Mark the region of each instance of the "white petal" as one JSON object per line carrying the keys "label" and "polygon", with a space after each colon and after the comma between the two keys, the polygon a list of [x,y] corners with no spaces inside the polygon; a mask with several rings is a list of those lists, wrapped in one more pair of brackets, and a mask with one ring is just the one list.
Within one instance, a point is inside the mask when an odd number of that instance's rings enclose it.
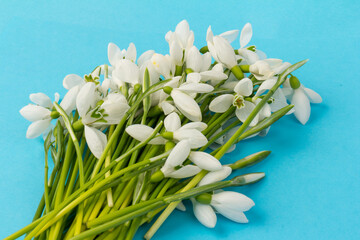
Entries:
{"label": "white petal", "polygon": [[139,66],[141,66],[147,61],[151,59],[151,58],[155,52],[154,50],[149,50],[145,52],[138,58],[137,62]]}
{"label": "white petal", "polygon": [[[203,57],[199,51],[195,46],[192,46],[186,53],[186,66],[187,68],[191,68],[194,72],[200,72],[202,67],[203,61]],[[187,77],[188,79],[191,74],[190,73]]]}
{"label": "white petal", "polygon": [[180,111],[182,113],[190,120],[193,121],[200,121],[202,120],[202,116],[200,108],[196,101],[188,95],[176,89],[173,89],[171,93],[171,97],[172,97],[176,106]]}
{"label": "white petal", "polygon": [[178,89],[185,92],[190,93],[206,93],[210,92],[214,90],[214,87],[208,84],[202,83],[189,83],[181,85]]}
{"label": "white petal", "polygon": [[182,20],[179,24],[177,24],[175,31],[176,35],[180,38],[179,39],[183,46],[181,47],[185,48],[186,46],[187,40],[189,36],[190,32],[190,30],[188,22],[186,20]]}
{"label": "white petal", "polygon": [[231,43],[237,38],[239,31],[240,30],[229,30],[231,31],[227,31],[219,35],[220,36],[224,38],[230,43]]}
{"label": "white petal", "polygon": [[214,36],[213,40],[215,49],[216,49],[216,55],[219,61],[220,62],[227,66],[230,69],[236,65],[237,65],[237,63],[235,55],[234,50],[228,41],[223,38],[219,36]]}
{"label": "white petal", "polygon": [[195,129],[201,132],[202,131],[206,129],[207,128],[207,124],[206,124],[202,122],[190,122],[192,123],[188,123],[181,127],[179,130],[190,129]]}
{"label": "white petal", "polygon": [[221,170],[210,172],[205,175],[203,179],[199,182],[198,186],[201,186],[206,185],[212,183],[221,181],[228,177],[232,172],[232,170],[230,167],[226,166],[224,166]]}
{"label": "white petal", "polygon": [[84,79],[81,77],[75,74],[69,74],[64,78],[63,83],[64,88],[69,90],[75,86],[77,86],[85,83]]}
{"label": "white petal", "polygon": [[182,129],[184,130],[179,130],[175,131],[173,135],[175,139],[179,141],[184,140],[188,140],[191,148],[194,149],[201,147],[207,144],[208,141],[206,137],[199,131],[195,129]]}
{"label": "white petal", "polygon": [[134,43],[130,43],[126,52],[125,57],[127,59],[131,61],[135,62],[137,53],[136,51],[136,47],[135,47]]}
{"label": "white petal", "polygon": [[248,223],[248,220],[243,212],[239,211],[235,211],[224,206],[218,206],[214,208],[225,217],[235,222],[242,223]]}
{"label": "white petal", "polygon": [[174,112],[170,114],[164,119],[164,125],[166,130],[170,132],[173,132],[177,130],[181,127],[181,122],[180,118],[177,113]]}
{"label": "white petal", "polygon": [[255,95],[255,96],[259,96],[266,91],[272,88],[275,84],[277,80],[277,78],[271,78],[266,80],[260,85],[260,87],[258,89],[256,94]]}
{"label": "white petal", "polygon": [[139,79],[140,71],[139,67],[133,62],[127,59],[120,59],[122,60],[118,61],[117,66],[113,73],[114,81],[120,86],[122,81],[123,82],[130,83],[134,85],[135,84],[139,83]]}
{"label": "white petal", "polygon": [[143,141],[150,137],[154,130],[154,129],[146,125],[138,124],[134,124],[129,126],[124,130],[130,135],[130,136],[139,141]]}
{"label": "white petal", "polygon": [[107,142],[107,138],[105,134],[99,130],[95,128],[86,126],[85,124],[84,129],[86,141],[90,150],[92,153],[96,158],[100,158],[106,146]]}
{"label": "white petal", "polygon": [[222,113],[228,110],[232,104],[234,97],[232,94],[224,94],[220,96],[219,96],[212,100],[212,101],[209,106],[209,109],[214,112],[221,113]]}
{"label": "white petal", "polygon": [[214,228],[216,224],[217,220],[216,214],[210,205],[202,204],[198,202],[195,201],[197,200],[192,200],[193,206],[193,211],[195,216],[198,220],[200,223],[209,228]]}
{"label": "white petal", "polygon": [[219,160],[207,153],[199,151],[192,151],[189,156],[189,159],[195,164],[202,169],[209,171],[217,171],[222,169],[222,165],[220,164]]}
{"label": "white petal", "polygon": [[255,204],[251,199],[244,195],[240,193],[231,191],[222,191],[222,192],[214,194],[212,197],[211,204],[213,206],[216,208],[220,206],[226,207],[231,209],[235,211],[242,211],[242,212],[250,210]]}
{"label": "white petal", "polygon": [[47,119],[43,120],[40,120],[36,121],[31,124],[30,125],[27,130],[26,137],[30,139],[33,138],[35,138],[39,136],[49,127],[51,123],[51,119]]}
{"label": "white petal", "polygon": [[45,119],[46,118],[50,118],[50,110],[47,109],[41,106],[34,105],[32,104],[28,104],[30,105],[25,106],[20,110],[20,114],[26,119],[32,122]]}
{"label": "white petal", "polygon": [[122,59],[122,55],[121,51],[118,46],[113,43],[109,43],[108,46],[108,59],[111,65],[114,66],[115,66],[120,59]]}
{"label": "white petal", "polygon": [[252,37],[252,27],[250,23],[246,23],[241,32],[240,39],[240,47],[242,48],[246,46],[250,41]]}
{"label": "white petal", "polygon": [[320,95],[313,90],[308,88],[304,88],[305,93],[308,97],[311,103],[321,103],[322,101],[322,99]]}
{"label": "white petal", "polygon": [[53,105],[51,100],[46,94],[42,93],[32,93],[34,94],[30,94],[30,100],[36,104],[41,106],[45,108],[52,108],[52,104]]}
{"label": "white petal", "polygon": [[[243,57],[246,62],[246,64],[251,65],[255,63],[256,61],[260,60],[260,58],[257,53],[247,49],[240,49],[242,48],[238,49],[238,54]],[[243,63],[243,62],[244,61],[240,62]]]}
{"label": "white petal", "polygon": [[76,99],[80,89],[80,88],[79,84],[78,86],[72,87],[66,94],[62,100],[60,104],[60,105],[64,110],[64,111],[68,114],[75,109],[76,103]]}
{"label": "white petal", "polygon": [[179,210],[184,212],[185,210],[186,212],[186,208],[182,201],[180,201],[176,208]]}
{"label": "white petal", "polygon": [[245,78],[241,80],[235,85],[234,92],[243,96],[249,96],[251,95],[253,90],[253,86],[252,82],[249,78]]}
{"label": "white petal", "polygon": [[84,117],[94,102],[95,94],[95,84],[92,82],[88,82],[82,87],[77,96],[76,101],[76,106],[80,116],[83,117]]}
{"label": "white petal", "polygon": [[302,89],[299,88],[294,91],[294,94],[291,100],[291,102],[294,106],[295,113],[294,111],[294,113],[296,118],[304,125],[308,120],[310,116],[311,109],[310,104],[310,102],[308,98],[302,90]]}
{"label": "white petal", "polygon": [[[251,113],[255,107],[255,104],[252,103],[248,101],[244,101],[245,106],[244,107],[240,109],[236,109],[235,113],[239,120],[243,122],[245,122],[245,121]],[[256,118],[254,118],[253,122]],[[256,126],[256,123],[255,124]]]}
{"label": "white petal", "polygon": [[182,178],[186,178],[191,177],[199,173],[202,170],[198,167],[193,165],[187,165],[167,175],[166,177],[177,178],[181,179]]}
{"label": "white petal", "polygon": [[186,82],[189,83],[199,83],[201,79],[201,77],[200,73],[194,72],[189,74],[188,74],[186,78]]}
{"label": "white petal", "polygon": [[228,77],[225,73],[213,70],[205,71],[200,73],[201,76],[201,80],[205,82],[206,81],[210,80],[215,81],[215,84],[219,83],[219,82],[228,78]]}
{"label": "white petal", "polygon": [[183,51],[181,47],[177,41],[173,41],[170,46],[170,55],[173,59],[176,65],[181,66],[182,64],[183,55]]}
{"label": "white petal", "polygon": [[165,102],[161,102],[160,105],[160,106],[163,111],[165,115],[167,115],[175,111],[176,109],[173,105],[168,102],[164,101]]}
{"label": "white petal", "polygon": [[172,166],[170,167],[175,167],[180,165],[186,160],[190,153],[190,146],[188,141],[187,140],[183,140],[178,143],[175,146],[171,151],[165,163],[166,167]]}

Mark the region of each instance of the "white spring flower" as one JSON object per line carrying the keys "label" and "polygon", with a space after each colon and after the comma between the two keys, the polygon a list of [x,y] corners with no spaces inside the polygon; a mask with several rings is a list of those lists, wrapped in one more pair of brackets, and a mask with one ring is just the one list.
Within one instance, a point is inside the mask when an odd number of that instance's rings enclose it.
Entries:
{"label": "white spring flower", "polygon": [[108,59],[110,64],[115,67],[117,66],[120,60],[125,59],[134,62],[136,61],[136,56],[137,54],[135,45],[132,43],[130,43],[127,50],[123,49],[124,50],[120,50],[120,49],[117,45],[113,43],[109,43],[108,46]]}
{"label": "white spring flower", "polygon": [[209,228],[214,228],[217,222],[217,218],[214,210],[215,210],[222,215],[227,218],[235,222],[242,223],[248,223],[248,220],[243,212],[250,210],[255,204],[251,199],[244,195],[236,192],[228,191],[222,191],[212,195],[210,204],[206,204],[200,203],[193,199],[192,198],[193,208],[194,214],[199,221],[205,226]]}
{"label": "white spring flower", "polygon": [[[251,95],[253,91],[253,85],[251,79],[245,78],[238,82],[234,88],[235,95],[231,94],[224,94],[217,97],[210,103],[209,108],[212,112],[222,113],[228,110],[232,105],[236,107],[235,113],[239,120],[243,122],[247,119],[255,107],[255,104],[250,101],[244,99]],[[257,114],[250,124],[250,126],[255,126],[258,121],[258,116]]]}

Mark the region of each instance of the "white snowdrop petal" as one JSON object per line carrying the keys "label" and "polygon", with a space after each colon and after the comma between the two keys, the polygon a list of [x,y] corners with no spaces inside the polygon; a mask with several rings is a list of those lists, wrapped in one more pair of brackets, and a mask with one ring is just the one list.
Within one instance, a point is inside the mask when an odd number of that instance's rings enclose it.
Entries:
{"label": "white snowdrop petal", "polygon": [[195,72],[188,74],[186,77],[186,82],[189,83],[199,83],[201,79],[201,74],[196,72]]}
{"label": "white snowdrop petal", "polygon": [[199,131],[195,129],[181,129],[183,130],[179,130],[175,131],[173,135],[174,139],[178,140],[179,141],[184,140],[188,140],[189,143],[191,148],[194,149],[201,147],[207,144],[208,141],[206,137]]}
{"label": "white snowdrop petal", "polygon": [[26,138],[33,139],[31,138],[35,138],[39,136],[49,127],[51,123],[51,119],[43,119],[45,120],[40,120],[36,121],[29,125],[28,130],[27,128]]}
{"label": "white snowdrop petal", "polygon": [[250,23],[246,23],[241,32],[240,39],[240,47],[242,48],[246,46],[250,41],[252,37],[252,27]]}
{"label": "white snowdrop petal", "polygon": [[75,109],[76,103],[76,99],[80,89],[80,88],[79,84],[78,86],[72,87],[66,94],[62,100],[60,104],[60,105],[64,110],[64,111],[68,114]]}
{"label": "white snowdrop petal", "polygon": [[36,104],[41,106],[45,108],[51,108],[52,106],[53,105],[51,100],[46,94],[42,93],[32,93],[34,94],[30,94],[29,99]]}
{"label": "white snowdrop petal", "polygon": [[200,108],[196,101],[193,98],[186,94],[176,89],[173,89],[171,93],[171,97],[172,97],[176,106],[180,111],[182,113],[190,120],[193,121],[200,121],[202,120],[202,116]]}
{"label": "white snowdrop petal", "polygon": [[223,32],[223,33],[218,36],[220,36],[227,40],[230,43],[232,43],[237,37],[239,33],[239,30],[231,30],[229,31]]}
{"label": "white snowdrop petal", "polygon": [[190,129],[195,129],[201,132],[202,131],[206,129],[207,128],[207,124],[202,122],[191,122],[186,124],[180,128],[179,129],[179,130]]}
{"label": "white snowdrop petal", "polygon": [[207,173],[204,177],[199,183],[198,186],[201,186],[206,185],[212,183],[221,181],[228,177],[232,172],[232,170],[231,168],[227,166],[223,166],[220,170]]}
{"label": "white snowdrop petal", "polygon": [[138,65],[141,66],[146,62],[151,59],[152,55],[153,56],[155,52],[154,50],[147,50],[149,51],[145,51],[142,55],[141,54],[137,61]]}
{"label": "white snowdrop petal", "polygon": [[74,87],[85,83],[84,79],[78,75],[76,74],[69,74],[64,78],[63,83],[64,88],[69,90]]}
{"label": "white snowdrop petal", "polygon": [[117,62],[122,58],[122,54],[120,48],[116,45],[113,43],[109,43],[108,46],[108,59],[110,63],[112,66],[116,66]]}
{"label": "white snowdrop petal", "polygon": [[185,210],[186,212],[186,208],[182,201],[180,201],[176,208],[179,210],[184,212]]}
{"label": "white snowdrop petal", "polygon": [[33,105],[34,104],[29,104],[25,106],[19,111],[22,116],[29,121],[33,122],[35,121],[42,120],[46,118],[50,118],[50,110],[47,109],[41,106]]}
{"label": "white snowdrop petal", "polygon": [[304,125],[309,119],[311,110],[310,103],[309,99],[308,98],[305,94],[302,89],[297,89],[294,91],[294,95],[292,97],[291,102],[294,106],[294,110],[295,110],[294,114],[297,119]]}
{"label": "white snowdrop petal", "polygon": [[164,101],[165,102],[161,102],[160,105],[160,106],[163,111],[165,115],[167,115],[175,111],[176,109],[173,105],[168,102]]}
{"label": "white snowdrop petal", "polygon": [[236,109],[235,113],[239,120],[243,122],[245,122],[245,121],[250,114],[253,110],[255,108],[255,104],[252,103],[248,101],[244,101],[244,107],[239,109]]}
{"label": "white snowdrop petal", "polygon": [[[239,49],[238,50],[238,54],[242,57],[243,57],[246,62],[246,64],[251,65],[255,63],[256,61],[260,60],[260,58],[257,53],[247,49],[243,49],[241,48]],[[243,62],[242,60],[241,65]]]}
{"label": "white snowdrop petal", "polygon": [[227,79],[228,77],[225,73],[213,70],[208,70],[210,71],[205,71],[200,73],[201,79],[201,80],[205,82],[205,81],[212,80],[210,81],[215,81],[216,84],[223,80]]}
{"label": "white snowdrop petal", "polygon": [[210,92],[214,90],[214,87],[208,84],[202,83],[189,83],[181,85],[178,89],[185,92],[190,93],[206,93]]}
{"label": "white snowdrop petal", "polygon": [[92,153],[96,158],[100,158],[106,146],[107,142],[107,138],[105,134],[99,130],[95,128],[86,126],[85,124],[84,129],[84,130],[86,141],[90,150]]}
{"label": "white snowdrop petal", "polygon": [[321,103],[322,101],[322,99],[320,95],[313,90],[308,88],[304,88],[305,93],[308,97],[311,103]]}
{"label": "white snowdrop petal", "polygon": [[157,136],[155,137],[151,140],[147,143],[149,144],[154,145],[164,145],[167,141],[166,139],[160,136]]}
{"label": "white snowdrop petal", "polygon": [[181,122],[180,118],[177,113],[174,112],[170,114],[164,119],[164,125],[166,130],[170,132],[173,132],[177,130],[181,127]]}
{"label": "white snowdrop petal", "polygon": [[134,124],[129,126],[124,130],[130,135],[130,136],[139,141],[143,141],[150,137],[154,130],[154,129],[146,125],[138,124]]}
{"label": "white snowdrop petal", "polygon": [[133,62],[137,61],[136,60],[136,54],[137,56],[136,48],[134,44],[135,43],[130,43],[126,52],[125,57],[127,59]]}
{"label": "white snowdrop petal", "polygon": [[210,111],[220,113],[222,113],[228,110],[232,104],[234,97],[232,94],[224,94],[222,95],[221,95],[212,100],[209,106]]}
{"label": "white snowdrop petal", "polygon": [[213,209],[210,205],[202,204],[198,202],[195,201],[197,200],[192,200],[193,206],[193,211],[196,218],[197,218],[200,223],[209,228],[214,228],[216,224],[217,220],[216,214],[215,213]]}
{"label": "white snowdrop petal", "polygon": [[187,140],[183,140],[179,142],[175,145],[175,146],[171,151],[165,163],[166,166],[169,167],[167,166],[175,167],[180,165],[186,160],[190,153],[190,146],[188,141]]}
{"label": "white snowdrop petal", "polygon": [[187,38],[189,37],[190,32],[190,28],[188,22],[186,20],[182,20],[181,22],[177,24],[175,31],[176,35],[180,38],[179,39],[185,49],[185,47],[187,42]]}
{"label": "white snowdrop petal", "polygon": [[215,207],[214,205],[214,207],[220,214],[229,219],[235,222],[242,223],[248,223],[248,220],[243,212],[239,211],[235,211],[224,206],[219,206]]}
{"label": "white snowdrop petal", "polygon": [[95,87],[96,87],[94,83],[92,82],[88,82],[81,88],[77,96],[76,101],[76,106],[80,116],[83,117],[85,116],[94,101]]}
{"label": "white snowdrop petal", "polygon": [[139,79],[140,71],[139,67],[133,62],[127,59],[120,59],[122,60],[118,61],[118,64],[115,70],[114,75],[118,80],[124,82],[129,83],[134,85],[135,84],[139,83]]}
{"label": "white snowdrop petal", "polygon": [[181,47],[177,41],[173,41],[170,45],[170,55],[173,59],[176,65],[181,66],[183,57],[183,51]]}
{"label": "white snowdrop petal", "polygon": [[214,157],[207,153],[199,151],[192,151],[189,156],[189,159],[195,164],[202,169],[209,171],[217,171],[222,169],[222,166],[220,162]]}
{"label": "white snowdrop petal", "polygon": [[255,95],[255,96],[259,96],[266,91],[272,88],[275,84],[277,80],[277,78],[272,78],[268,79],[264,81],[263,82],[258,89],[256,94]]}
{"label": "white snowdrop petal", "polygon": [[212,196],[211,205],[215,207],[216,208],[220,206],[228,208],[235,211],[240,211],[242,212],[250,210],[255,204],[250,198],[240,193],[231,191],[224,191],[217,193]]}
{"label": "white snowdrop petal", "polygon": [[234,50],[228,41],[223,38],[219,36],[215,36],[213,39],[215,50],[216,48],[216,55],[219,61],[220,62],[227,66],[230,69],[236,65],[237,65],[237,63],[235,55]]}
{"label": "white snowdrop petal", "polygon": [[247,96],[251,95],[253,90],[253,86],[252,81],[248,78],[244,78],[241,80],[235,85],[234,92],[243,96]]}
{"label": "white snowdrop petal", "polygon": [[202,170],[198,167],[193,165],[187,165],[183,167],[173,172],[172,172],[165,177],[177,178],[178,179],[191,177],[199,173]]}

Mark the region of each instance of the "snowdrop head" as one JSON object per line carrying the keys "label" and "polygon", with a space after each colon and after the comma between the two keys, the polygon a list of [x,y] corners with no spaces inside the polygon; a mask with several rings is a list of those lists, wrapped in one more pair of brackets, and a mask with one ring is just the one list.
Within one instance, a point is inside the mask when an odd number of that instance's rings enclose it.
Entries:
{"label": "snowdrop head", "polygon": [[127,50],[123,49],[122,51],[116,44],[112,43],[109,43],[108,46],[108,59],[111,65],[116,67],[120,60],[124,59],[124,58],[130,61],[135,62],[136,60],[136,48],[134,44],[132,43],[130,43]]}
{"label": "snowdrop head", "polygon": [[125,83],[129,83],[133,85],[140,83],[140,70],[138,66],[133,62],[127,59],[122,59],[120,60],[119,60],[113,72],[113,79],[115,83],[119,86],[121,86]]}
{"label": "snowdrop head", "polygon": [[163,76],[167,79],[170,79],[175,71],[175,65],[172,58],[168,55],[163,55],[155,53],[151,58],[151,62],[158,73]]}
{"label": "snowdrop head", "polygon": [[193,31],[191,31],[188,23],[186,20],[182,20],[182,21],[178,23],[176,27],[175,32],[170,31],[166,34],[165,38],[166,40],[169,44],[170,45],[175,41],[178,43],[179,47],[183,50],[189,49],[193,44],[194,40],[194,35]]}
{"label": "snowdrop head", "polygon": [[265,80],[270,78],[274,76],[277,73],[273,70],[276,68],[282,65],[282,60],[278,59],[264,59],[266,60],[261,60],[257,61],[249,67],[250,72],[255,76],[257,80]]}

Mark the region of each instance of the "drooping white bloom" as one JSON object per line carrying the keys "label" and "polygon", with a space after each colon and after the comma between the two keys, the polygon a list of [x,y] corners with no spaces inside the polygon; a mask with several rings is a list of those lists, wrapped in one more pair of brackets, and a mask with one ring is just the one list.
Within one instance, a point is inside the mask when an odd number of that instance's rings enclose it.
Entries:
{"label": "drooping white bloom", "polygon": [[193,46],[194,39],[194,35],[193,31],[191,31],[188,23],[186,20],[182,20],[182,21],[178,23],[176,27],[175,32],[170,31],[166,34],[165,38],[166,40],[169,44],[169,46],[175,42],[179,47],[181,50],[185,50],[185,51]]}
{"label": "drooping white bloom", "polygon": [[[198,173],[203,169],[209,171],[219,171],[222,167],[219,161],[208,153],[196,151],[191,151],[191,143],[187,140],[182,140],[175,145],[175,147],[171,151],[164,165],[161,169],[165,177],[180,178],[184,178],[192,176]],[[188,165],[182,166],[182,165],[187,158],[196,165]],[[181,166],[179,169],[175,169],[180,166]]]}
{"label": "drooping white bloom", "polygon": [[228,191],[224,191],[217,193],[213,194],[210,205],[200,203],[193,199],[192,201],[194,214],[199,221],[205,226],[209,228],[215,227],[217,219],[214,209],[219,213],[225,217],[233,221],[240,223],[248,223],[248,220],[245,215],[244,212],[249,210],[255,205],[253,201],[249,198],[242,194],[236,192]]}
{"label": "drooping white bloom", "polygon": [[[173,112],[167,116],[164,120],[164,125],[167,132],[173,133],[173,141],[178,142],[183,140],[187,140],[190,145],[190,149],[195,149],[203,146],[207,144],[208,140],[201,132],[206,129],[207,125],[202,122],[192,122],[181,126],[181,122],[179,117],[177,113]],[[144,141],[153,133],[154,129],[148,126],[139,124],[134,124],[127,127],[126,130],[127,133],[134,138],[139,141]],[[166,140],[162,136],[157,136],[148,143],[151,144],[165,144]]]}
{"label": "drooping white bloom", "polygon": [[125,59],[134,62],[136,61],[136,57],[137,53],[136,52],[136,48],[134,44],[132,43],[130,43],[127,50],[123,49],[124,50],[120,50],[120,49],[117,45],[113,43],[109,43],[108,46],[108,59],[111,65],[115,67],[116,67],[120,60]]}
{"label": "drooping white bloom", "polygon": [[286,96],[294,106],[294,114],[295,116],[303,125],[306,124],[309,119],[311,111],[311,108],[310,103],[321,103],[322,99],[320,95],[313,90],[305,87],[306,86],[301,85],[300,87],[296,89],[292,89],[289,84],[288,79],[284,84],[284,91],[286,92]]}
{"label": "drooping white bloom", "polygon": [[208,27],[206,40],[207,42],[208,48],[211,54],[216,61],[221,63],[225,65],[226,67],[230,69],[237,65],[237,62],[234,50],[228,41],[224,38],[220,36],[214,36],[211,29],[211,26]]}
{"label": "drooping white bloom", "polygon": [[210,172],[206,174],[198,184],[198,186],[201,186],[217,182],[221,181],[228,177],[232,172],[232,171],[231,167],[227,166],[223,166],[220,170]]}
{"label": "drooping white bloom", "polygon": [[255,76],[257,80],[265,80],[271,78],[277,73],[276,70],[276,69],[282,65],[282,60],[280,59],[266,59],[264,60],[259,60],[254,63],[255,64],[250,65],[249,69],[251,73]]}
{"label": "drooping white bloom", "polygon": [[[253,85],[250,79],[244,78],[238,82],[234,88],[235,95],[231,94],[224,94],[217,97],[210,103],[209,108],[212,112],[222,113],[228,110],[232,105],[236,107],[235,113],[240,121],[244,122],[251,113],[255,107],[255,104],[250,101],[246,100],[245,101],[245,97],[250,96],[253,90]],[[257,114],[250,124],[250,126],[256,125],[258,121],[258,116]]]}
{"label": "drooping white bloom", "polygon": [[163,76],[167,79],[169,79],[174,75],[175,71],[175,64],[172,58],[168,55],[163,55],[156,53],[151,57],[151,62],[158,73]]}

